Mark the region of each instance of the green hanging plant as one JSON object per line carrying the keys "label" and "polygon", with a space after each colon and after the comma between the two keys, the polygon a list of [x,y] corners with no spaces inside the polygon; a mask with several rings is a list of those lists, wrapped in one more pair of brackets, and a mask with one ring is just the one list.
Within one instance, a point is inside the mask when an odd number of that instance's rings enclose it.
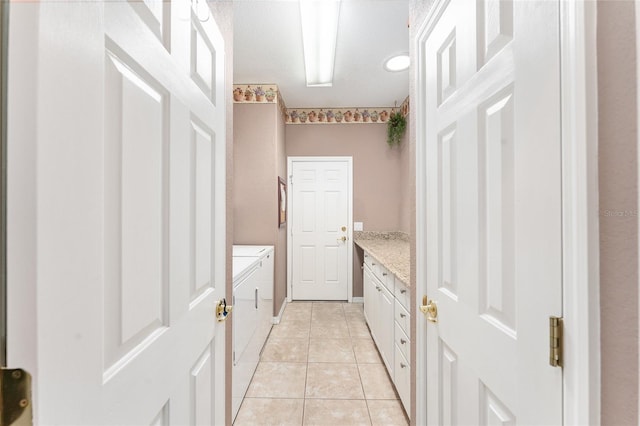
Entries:
{"label": "green hanging plant", "polygon": [[387,142],[390,147],[392,147],[395,145],[399,145],[404,134],[406,129],[406,119],[401,112],[397,111],[391,113],[389,118],[387,132]]}

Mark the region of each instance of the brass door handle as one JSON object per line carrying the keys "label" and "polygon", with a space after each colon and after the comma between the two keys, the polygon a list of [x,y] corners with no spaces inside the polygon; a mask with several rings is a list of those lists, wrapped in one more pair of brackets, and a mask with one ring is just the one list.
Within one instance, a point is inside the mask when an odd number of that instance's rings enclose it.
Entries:
{"label": "brass door handle", "polygon": [[428,321],[435,323],[438,322],[437,318],[438,314],[437,305],[436,301],[428,299],[426,295],[424,295],[422,300],[422,304],[420,307],[421,312],[426,315]]}
{"label": "brass door handle", "polygon": [[232,311],[233,307],[232,305],[227,305],[226,301],[227,300],[223,298],[223,299],[216,302],[216,306],[215,310],[216,314],[216,318],[218,322],[224,322]]}
{"label": "brass door handle", "polygon": [[342,236],[342,237],[337,239],[337,241],[347,242],[345,241],[347,241],[347,237],[346,236]]}

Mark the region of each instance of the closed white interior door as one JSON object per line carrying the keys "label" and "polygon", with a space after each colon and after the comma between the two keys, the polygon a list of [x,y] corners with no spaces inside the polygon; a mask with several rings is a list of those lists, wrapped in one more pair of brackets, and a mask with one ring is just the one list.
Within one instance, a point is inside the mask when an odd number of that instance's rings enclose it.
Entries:
{"label": "closed white interior door", "polygon": [[454,0],[437,2],[437,14],[420,36],[420,74],[425,122],[418,135],[426,146],[424,162],[426,166],[424,237],[427,253],[418,253],[419,262],[425,262],[426,295],[437,303],[437,323],[426,322],[427,343],[419,350],[426,351],[426,376],[417,379],[425,382],[427,401],[418,401],[418,411],[424,407],[430,425],[514,425],[519,424],[562,425],[562,369],[549,366],[549,317],[562,315],[561,167],[559,32],[559,3],[555,1],[478,1]]}
{"label": "closed white interior door", "polygon": [[350,300],[351,294],[349,290],[352,246],[350,225],[351,221],[351,167],[352,163],[350,158],[307,159],[290,158],[290,209],[291,280],[292,300]]}
{"label": "closed white interior door", "polygon": [[9,364],[30,370],[34,378],[34,409],[38,424],[117,425],[224,424],[224,325],[215,321],[215,301],[225,296],[225,123],[223,39],[205,2],[138,1],[17,3],[11,7],[9,102],[9,165],[8,260],[13,266],[9,275]]}

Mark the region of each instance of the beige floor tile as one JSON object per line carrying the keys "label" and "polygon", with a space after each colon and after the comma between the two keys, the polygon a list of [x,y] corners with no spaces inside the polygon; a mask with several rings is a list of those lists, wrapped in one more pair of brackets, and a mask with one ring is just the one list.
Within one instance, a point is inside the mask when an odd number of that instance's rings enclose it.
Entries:
{"label": "beige floor tile", "polygon": [[266,362],[301,362],[306,363],[308,354],[309,340],[305,338],[304,339],[288,338],[269,338],[265,346],[261,357],[261,361]]}
{"label": "beige floor tile", "polygon": [[293,301],[295,302],[287,303],[285,310],[294,311],[308,311],[312,310],[313,302],[307,302]]}
{"label": "beige floor tile", "polygon": [[247,392],[246,397],[275,398],[303,398],[305,390],[305,382],[307,365],[303,363],[260,362],[255,373]]}
{"label": "beige floor tile", "polygon": [[343,307],[345,314],[356,313],[358,313],[363,314],[364,310],[364,304],[362,303],[345,303]]}
{"label": "beige floor tile", "polygon": [[358,367],[366,399],[398,399],[393,385],[387,374],[386,367],[382,364],[358,364]]}
{"label": "beige floor tile", "polygon": [[321,301],[319,302],[313,302],[313,309],[317,310],[324,309],[336,309],[343,310],[343,307],[348,303],[342,302],[325,302]]}
{"label": "beige floor tile", "polygon": [[399,400],[377,400],[373,401],[368,401],[368,407],[372,425],[377,426],[408,426],[409,424]]}
{"label": "beige floor tile", "polygon": [[282,321],[296,320],[299,321],[310,321],[311,317],[312,303],[300,302],[293,302],[289,304],[288,303],[283,314]]}
{"label": "beige floor tile", "polygon": [[364,395],[360,381],[357,364],[351,364],[311,363],[307,365],[307,378],[305,394],[305,398],[364,399]]}
{"label": "beige floor tile", "polygon": [[371,424],[365,400],[309,400],[305,400],[304,417],[304,425],[330,425],[335,426],[358,425],[369,425]]}
{"label": "beige floor tile", "polygon": [[304,399],[282,399],[260,398],[245,398],[242,404],[233,426],[275,425],[285,426],[297,426],[302,425],[304,405]]}
{"label": "beige floor tile", "polygon": [[350,339],[311,339],[309,343],[309,353],[308,362],[322,362],[345,363],[356,363],[351,341]]}
{"label": "beige floor tile", "polygon": [[345,312],[345,317],[347,321],[353,321],[357,320],[361,321],[365,321],[364,313],[354,312]]}
{"label": "beige floor tile", "polygon": [[358,338],[352,339],[352,343],[357,364],[381,364],[382,360],[380,356],[376,346],[372,338],[370,336],[367,338]]}
{"label": "beige floor tile", "polygon": [[366,338],[371,336],[370,331],[364,320],[357,320],[353,321],[347,321],[347,326],[348,324],[349,331],[351,338]]}
{"label": "beige floor tile", "polygon": [[293,338],[304,339],[309,337],[310,327],[310,321],[291,320],[289,321],[284,321],[279,324],[272,327],[272,330],[269,338]]}
{"label": "beige floor tile", "polygon": [[356,326],[363,325],[367,326],[367,323],[364,317],[364,316],[359,317],[353,316],[351,314],[345,318],[349,326],[350,325]]}
{"label": "beige floor tile", "polygon": [[311,338],[350,338],[349,330],[347,326],[346,321],[312,321],[310,330],[310,334]]}
{"label": "beige floor tile", "polygon": [[345,320],[345,314],[343,308],[344,303],[314,303],[312,310],[312,320],[324,320],[328,321],[335,320]]}

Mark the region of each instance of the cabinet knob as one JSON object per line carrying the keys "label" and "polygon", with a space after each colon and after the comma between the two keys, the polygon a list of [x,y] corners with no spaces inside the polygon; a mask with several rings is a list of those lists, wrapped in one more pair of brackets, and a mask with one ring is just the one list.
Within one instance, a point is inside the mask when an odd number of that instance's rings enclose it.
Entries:
{"label": "cabinet knob", "polygon": [[384,271],[382,275],[384,276],[386,276],[389,275],[385,272]]}
{"label": "cabinet knob", "polygon": [[404,313],[400,313],[400,317],[403,318],[407,317],[406,316]]}
{"label": "cabinet knob", "polygon": [[402,345],[406,344],[407,341],[404,339],[400,339],[401,344],[404,344]]}
{"label": "cabinet knob", "polygon": [[402,294],[405,294],[407,290],[405,289],[404,289],[400,290],[401,295]]}
{"label": "cabinet knob", "polygon": [[405,368],[408,366],[406,364],[402,363],[400,363],[401,368]]}
{"label": "cabinet knob", "polygon": [[373,263],[372,261],[372,266],[375,266],[376,264],[377,263]]}

